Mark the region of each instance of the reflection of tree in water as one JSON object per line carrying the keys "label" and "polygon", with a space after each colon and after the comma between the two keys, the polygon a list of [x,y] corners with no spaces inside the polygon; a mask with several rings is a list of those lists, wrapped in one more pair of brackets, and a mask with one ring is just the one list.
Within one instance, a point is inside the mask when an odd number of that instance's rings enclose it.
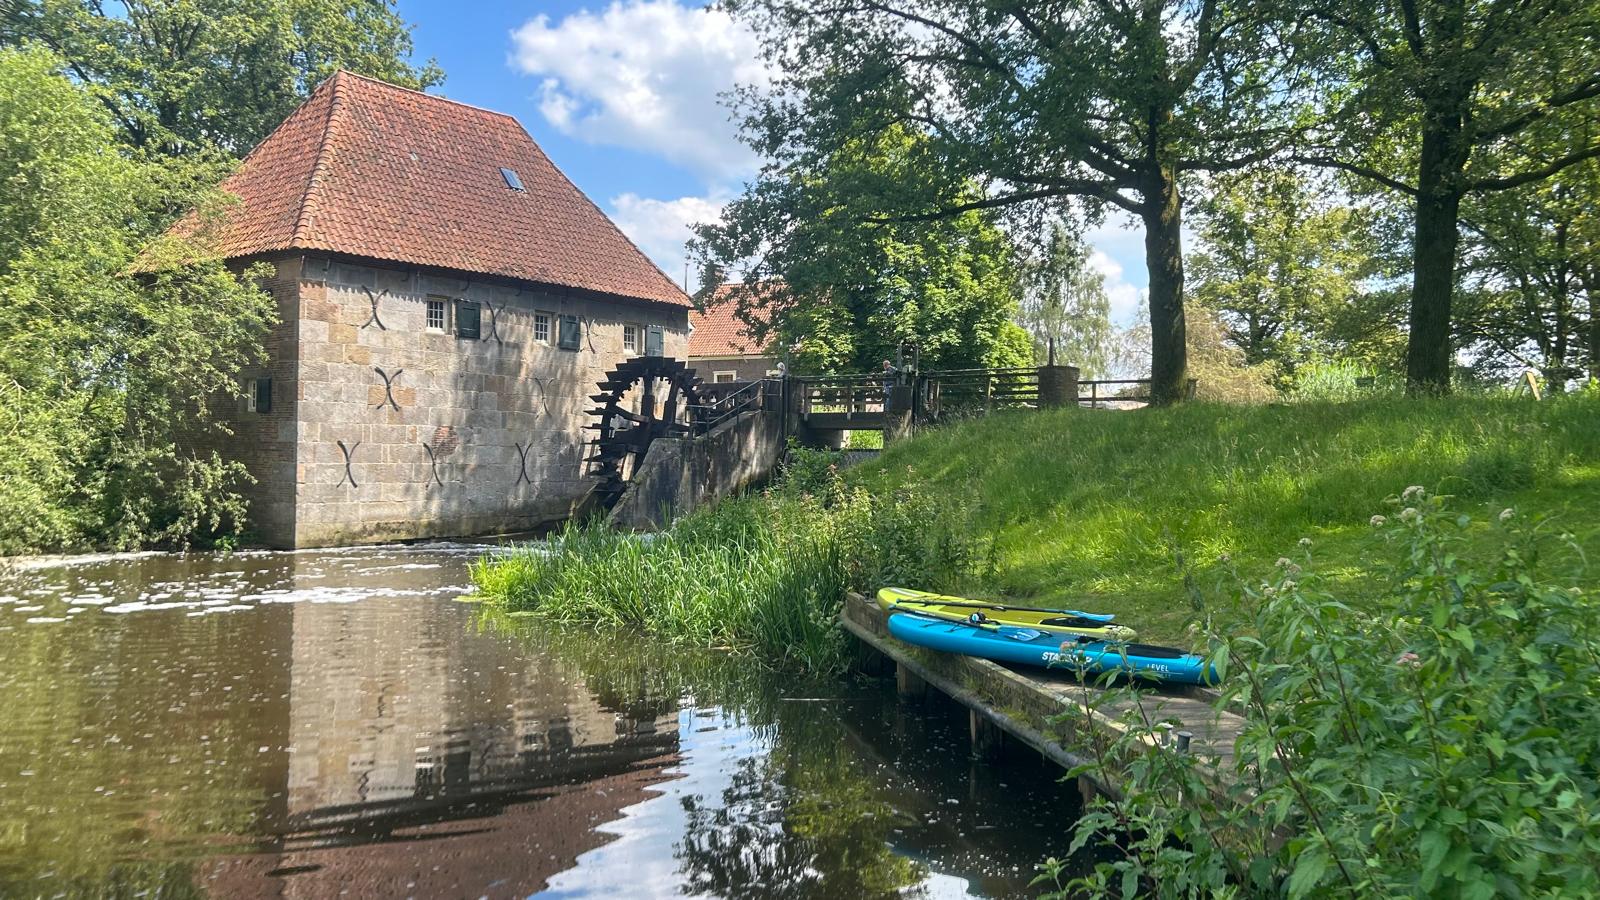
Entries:
{"label": "reflection of tree in water", "polygon": [[815,715],[783,716],[777,725],[770,755],[741,760],[718,804],[708,804],[700,796],[683,799],[688,821],[685,838],[676,848],[691,892],[734,897],[857,897],[892,896],[923,878],[918,866],[892,852],[887,837],[896,823],[895,813],[867,781],[856,774],[840,752],[843,736]]}
{"label": "reflection of tree in water", "polygon": [[[282,752],[260,753],[257,747],[280,744],[285,733],[287,668],[272,655],[287,640],[289,616],[287,609],[261,612],[247,629],[218,619],[167,615],[85,618],[47,628],[18,629],[0,638],[0,693],[6,697],[6,726],[0,736],[0,823],[0,896],[181,898],[204,894],[194,883],[194,864],[186,859],[128,859],[133,852],[168,857],[202,853],[225,844],[231,834],[243,842],[277,809],[266,786],[283,763]],[[251,682],[235,680],[240,672],[254,673]]]}
{"label": "reflection of tree in water", "polygon": [[685,837],[676,847],[689,892],[732,897],[822,898],[892,896],[923,878],[919,866],[893,853],[887,839],[900,820],[848,751],[849,739],[838,716],[820,704],[786,702],[784,698],[811,691],[830,695],[838,690],[834,681],[802,682],[754,667],[749,658],[663,646],[657,642],[585,634],[580,638],[485,609],[478,616],[479,627],[511,634],[574,666],[602,705],[626,714],[657,715],[685,705],[722,708],[771,746],[770,752],[741,760],[721,798],[689,797],[683,800],[688,820]]}

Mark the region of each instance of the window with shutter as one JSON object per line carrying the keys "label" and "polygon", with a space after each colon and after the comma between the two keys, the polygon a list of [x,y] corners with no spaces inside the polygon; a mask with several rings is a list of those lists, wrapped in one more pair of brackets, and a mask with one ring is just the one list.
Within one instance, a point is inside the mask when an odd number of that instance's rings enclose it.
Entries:
{"label": "window with shutter", "polygon": [[270,413],[272,400],[272,386],[270,377],[247,379],[244,386],[245,390],[244,406],[247,412],[262,414]]}
{"label": "window with shutter", "polygon": [[650,356],[664,356],[664,330],[659,327],[652,326],[647,329],[645,355]]}

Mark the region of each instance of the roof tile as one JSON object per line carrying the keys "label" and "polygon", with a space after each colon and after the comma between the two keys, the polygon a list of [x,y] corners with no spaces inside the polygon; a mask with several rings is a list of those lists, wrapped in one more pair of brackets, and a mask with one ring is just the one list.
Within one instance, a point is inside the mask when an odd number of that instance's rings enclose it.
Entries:
{"label": "roof tile", "polygon": [[745,286],[738,283],[728,283],[717,286],[704,309],[690,312],[691,331],[687,356],[691,358],[738,356],[764,356],[766,341],[757,343],[749,337],[745,323],[735,315],[737,304],[730,298],[733,293]]}
{"label": "roof tile", "polygon": [[[228,212],[214,233],[215,248],[227,258],[289,250],[318,250],[570,287],[679,306],[690,306],[690,299],[621,232],[591,200],[567,179],[513,117],[341,71],[316,88],[308,99],[259,145],[220,186],[243,201]],[[510,189],[500,171],[504,167],[517,172],[526,190]],[[191,216],[174,227],[180,233],[195,233],[197,220]]]}

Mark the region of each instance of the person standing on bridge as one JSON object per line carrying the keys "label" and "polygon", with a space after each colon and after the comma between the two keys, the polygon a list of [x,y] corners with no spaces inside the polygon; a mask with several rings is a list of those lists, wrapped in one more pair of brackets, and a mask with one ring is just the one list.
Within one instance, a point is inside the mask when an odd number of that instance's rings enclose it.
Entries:
{"label": "person standing on bridge", "polygon": [[882,363],[883,387],[883,409],[887,414],[891,409],[891,401],[893,390],[898,380],[899,369],[894,366],[889,359],[884,359]]}

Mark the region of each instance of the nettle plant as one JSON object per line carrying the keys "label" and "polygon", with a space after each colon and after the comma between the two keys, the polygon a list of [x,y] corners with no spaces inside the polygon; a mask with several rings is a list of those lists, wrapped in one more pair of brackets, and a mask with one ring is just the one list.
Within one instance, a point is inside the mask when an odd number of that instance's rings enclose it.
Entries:
{"label": "nettle plant", "polygon": [[1075,826],[1072,851],[1093,847],[1098,861],[1091,875],[1069,879],[1065,861],[1048,860],[1039,879],[1065,896],[1084,892],[1130,896],[1407,896],[1492,897],[1600,896],[1600,606],[1578,589],[1540,577],[1539,562],[1554,545],[1577,546],[1505,509],[1488,526],[1500,539],[1496,550],[1474,556],[1469,547],[1484,547],[1482,526],[1448,510],[1446,499],[1413,487],[1391,500],[1394,510],[1371,521],[1394,551],[1390,595],[1379,604],[1356,608],[1333,597],[1309,571],[1310,542],[1302,539],[1299,560],[1281,559],[1271,581],[1239,590],[1247,621],[1205,629],[1223,684],[1217,706],[1247,719],[1226,779],[1211,780],[1216,761],[1180,753],[1168,742],[1143,752],[1171,724],[1151,720],[1136,690],[1112,693],[1100,702],[1120,707],[1128,728],[1114,739],[1086,747],[1091,763],[1074,773],[1094,772],[1125,789],[1120,799],[1098,799]]}

